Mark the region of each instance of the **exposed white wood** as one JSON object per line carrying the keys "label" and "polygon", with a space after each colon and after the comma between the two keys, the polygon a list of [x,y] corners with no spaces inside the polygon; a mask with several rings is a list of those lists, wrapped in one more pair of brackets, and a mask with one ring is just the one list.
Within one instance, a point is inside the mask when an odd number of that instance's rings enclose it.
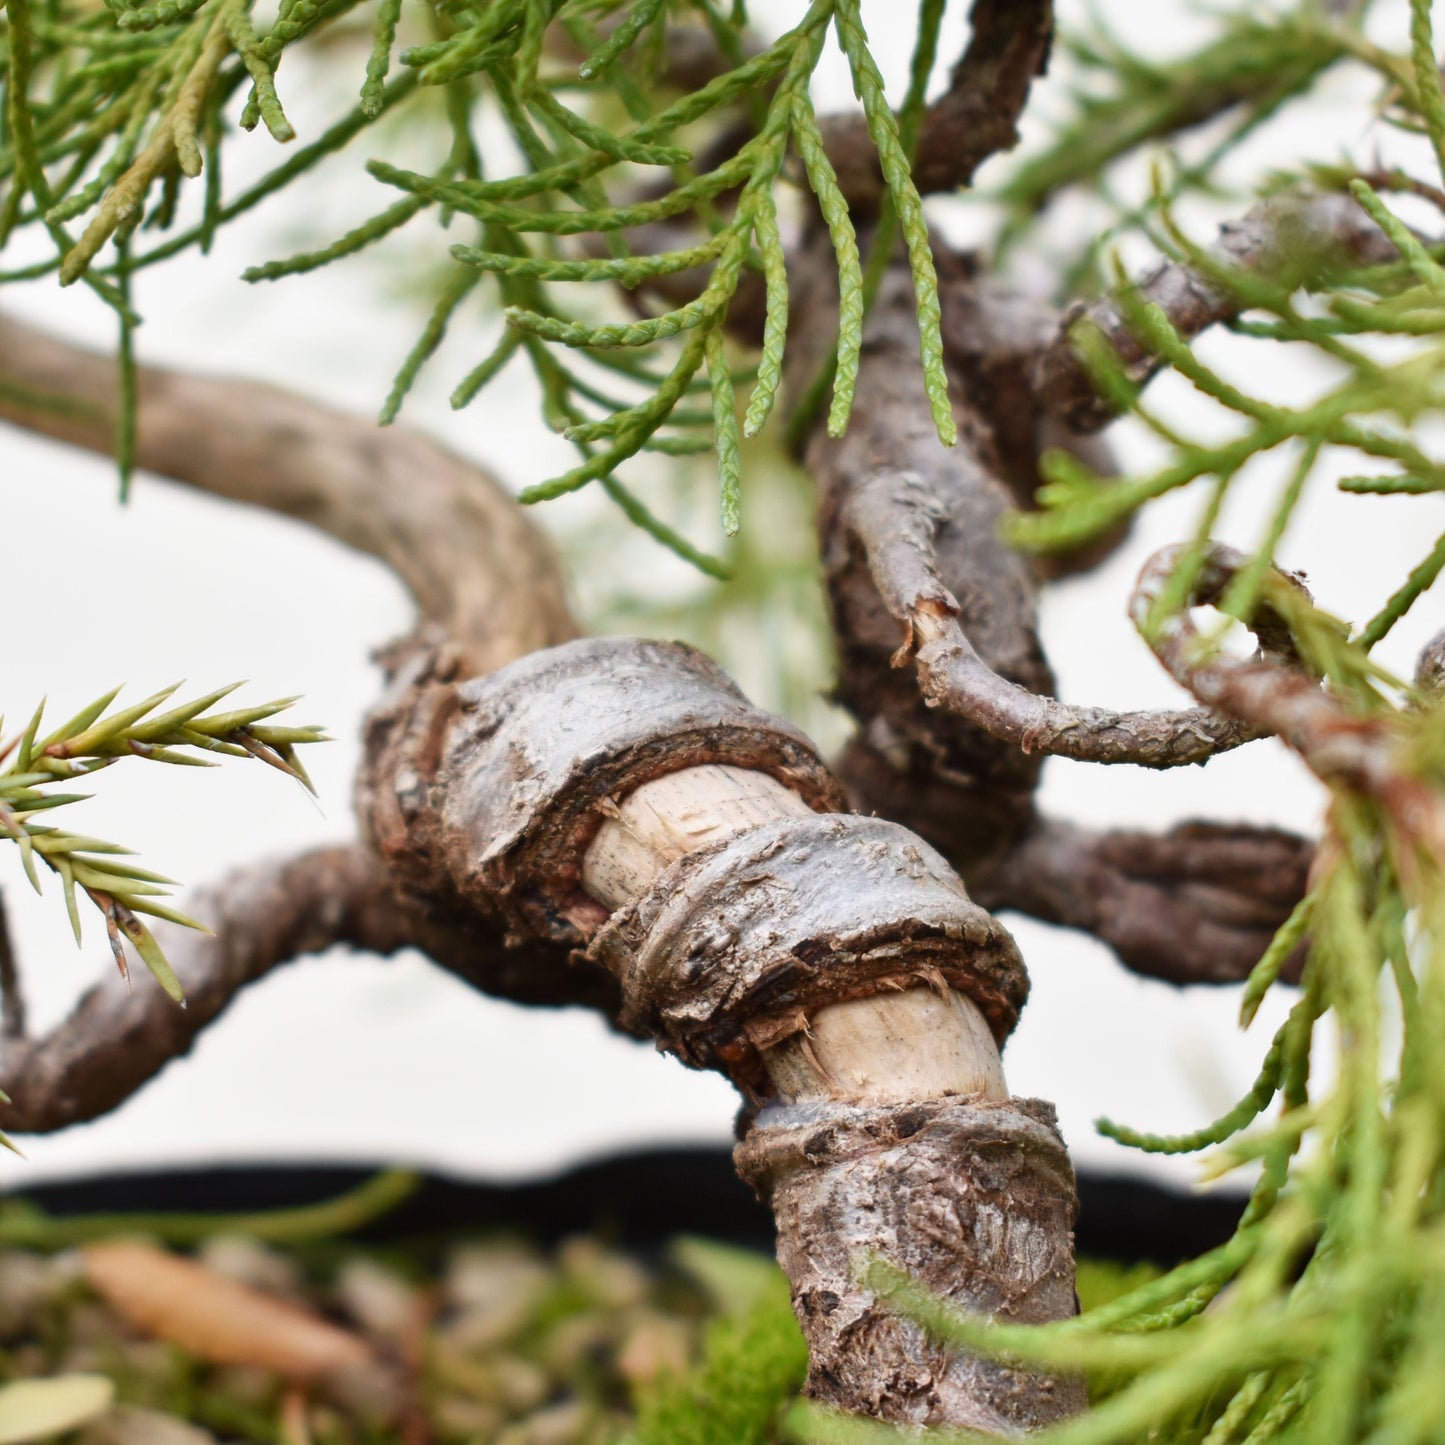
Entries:
{"label": "exposed white wood", "polygon": [[727,765],[706,765],[680,770],[645,783],[615,805],[584,856],[582,883],[587,892],[613,910],[645,890],[662,870],[682,856],[715,841],[780,818],[811,813],[806,802],[769,774]]}
{"label": "exposed white wood", "polygon": [[819,1010],[810,1021],[809,1029],[764,1052],[764,1060],[779,1094],[790,1100],[827,1099],[872,1104],[925,1100],[951,1094],[982,1094],[986,1099],[1002,1101],[1009,1097],[996,1044],[982,1014],[970,1000],[951,988],[942,993],[923,986],[841,1002]]}
{"label": "exposed white wood", "polygon": [[[1009,1097],[993,1036],[977,1007],[959,992],[921,986],[849,1000],[818,1010],[805,1031],[764,1052],[764,1060],[779,1095],[789,1100],[830,1099],[862,1103],[884,1103],[930,1099],[952,1094],[978,1094],[995,1101]],[[641,786],[614,805],[584,857],[582,883],[588,893],[614,910],[645,890],[662,870],[681,857],[705,845],[774,820],[811,812],[804,800],[768,774],[727,765],[703,765],[667,774]]]}

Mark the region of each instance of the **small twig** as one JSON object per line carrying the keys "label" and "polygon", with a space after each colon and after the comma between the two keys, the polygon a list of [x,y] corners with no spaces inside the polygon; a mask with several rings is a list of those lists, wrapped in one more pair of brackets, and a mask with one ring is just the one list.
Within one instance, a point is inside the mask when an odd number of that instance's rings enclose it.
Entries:
{"label": "small twig", "polygon": [[[1253,738],[1252,730],[1203,710],[1124,712],[1068,704],[1048,695],[1054,684],[1038,639],[1034,579],[1026,562],[996,538],[1016,491],[1007,484],[989,417],[968,376],[953,385],[958,444],[947,452],[914,419],[929,413],[917,367],[918,337],[914,300],[906,269],[896,265],[885,278],[866,326],[854,415],[842,440],[813,433],[804,460],[820,491],[820,526],[841,655],[840,696],[866,726],[883,713],[894,735],[919,739],[924,733],[952,770],[1030,790],[1038,768],[1027,755],[1053,754],[1087,761],[1167,767],[1199,762]],[[811,323],[790,348],[797,370],[809,364],[814,317],[821,332],[831,321],[822,296],[812,304],[805,291],[799,310]],[[885,663],[890,652],[894,669],[916,660],[918,690],[904,700]],[[967,276],[944,287],[945,334],[950,310],[967,302]],[[892,618],[889,651],[879,649]]]}
{"label": "small twig", "polygon": [[[1224,228],[1208,255],[1224,272],[1237,271],[1289,287],[1310,284],[1321,276],[1347,268],[1389,263],[1400,259],[1397,250],[1348,193],[1291,191],[1267,199]],[[1092,326],[1113,349],[1128,381],[1142,385],[1163,364],[1133,331],[1117,301],[1106,295],[1088,307],[1074,311],[1039,359],[1036,384],[1042,402],[1077,431],[1094,431],[1117,416],[1114,402],[1100,394],[1073,341],[1076,327]],[[1235,290],[1190,266],[1171,261],[1159,267],[1135,287],[1140,302],[1160,307],[1177,333],[1187,341],[1215,323],[1232,319],[1247,307]]]}
{"label": "small twig", "polygon": [[1343,785],[1378,802],[1393,819],[1401,833],[1440,855],[1445,855],[1445,798],[1400,766],[1401,732],[1392,716],[1366,716],[1351,710],[1341,698],[1325,691],[1306,672],[1264,652],[1248,659],[1232,657],[1205,645],[1187,607],[1216,598],[1247,559],[1229,547],[1214,546],[1184,607],[1160,620],[1154,617],[1156,602],[1170,582],[1180,558],[1180,547],[1162,549],[1145,564],[1130,600],[1130,614],[1142,631],[1152,629],[1151,647],[1170,674],[1204,704],[1257,729],[1278,735],[1326,783]]}
{"label": "small twig", "polygon": [[1376,169],[1360,173],[1359,177],[1375,191],[1413,194],[1427,201],[1439,211],[1445,212],[1445,189],[1413,176],[1397,168],[1387,168],[1377,163]]}
{"label": "small twig", "polygon": [[979,656],[959,623],[957,609],[923,599],[908,615],[922,696],[928,705],[944,707],[1027,753],[1042,753],[1098,763],[1125,763],[1161,769],[1202,762],[1262,735],[1256,728],[1206,708],[1117,712],[1103,708],[1074,705],[1028,691],[995,673]]}
{"label": "small twig", "polygon": [[7,1041],[22,1041],[26,1035],[26,1008],[8,923],[3,894],[0,894],[0,1039]]}

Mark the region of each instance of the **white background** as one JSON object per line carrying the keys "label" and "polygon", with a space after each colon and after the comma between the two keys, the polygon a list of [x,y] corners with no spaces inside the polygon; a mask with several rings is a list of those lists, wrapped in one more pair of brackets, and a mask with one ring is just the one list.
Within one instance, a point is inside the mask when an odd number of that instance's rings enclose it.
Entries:
{"label": "white background", "polygon": [[[360,717],[379,686],[368,650],[407,629],[410,603],[388,573],[305,529],[142,476],[122,509],[108,464],[0,427],[7,623],[0,701],[13,726],[46,693],[60,716],[122,679],[133,697],[184,675],[195,692],[245,676],[247,698],[305,692],[297,715],[327,724],[338,740],[308,756],[322,807],[272,773],[243,764],[204,773],[125,764],[108,772],[75,824],[135,846],[149,866],[197,882],[246,861],[352,835],[349,795]],[[618,1037],[583,1011],[528,1011],[482,997],[413,956],[387,962],[336,955],[284,968],[244,996],[198,1046],[114,1116],[54,1138],[24,1140],[29,1162],[0,1159],[0,1190],[66,1174],[224,1159],[406,1161],[472,1176],[526,1176],[629,1146],[729,1139],[734,1102],[728,1086]],[[445,245],[423,220],[403,241],[305,279],[252,288],[237,278],[244,265],[326,242],[389,200],[359,169],[383,142],[365,138],[335,166],[222,233],[210,258],[187,255],[140,277],[143,359],[265,377],[362,414],[373,414],[421,321],[417,302]],[[1247,1037],[1235,1030],[1236,992],[1176,989],[1129,976],[1093,941],[1010,917],[1033,974],[1034,995],[1004,1060],[1013,1091],[1055,1099],[1077,1160],[1109,1168],[1154,1168],[1092,1134],[1101,1112],[1153,1130],[1195,1127],[1226,1107],[1247,1087],[1282,1008],[1271,1000]],[[1050,810],[1095,824],[1162,826],[1188,815],[1316,828],[1322,793],[1282,749],[1260,743],[1199,769],[1169,775],[1050,762],[1043,793]],[[1055,588],[1045,600],[1045,634],[1065,698],[1117,706],[1177,705],[1182,699],[1125,624],[1122,605],[1140,561],[1157,546],[1191,534],[1203,497],[1191,491],[1158,505],[1122,552],[1094,577]],[[1325,606],[1352,620],[1371,615],[1445,524],[1438,499],[1342,499],[1320,477],[1283,549]],[[447,392],[482,352],[494,323],[477,308],[465,315],[407,406],[405,422],[429,429],[519,487],[568,465],[570,449],[546,432],[520,367],[461,415],[447,409]],[[55,889],[35,900],[14,858],[0,853],[0,875],[22,958],[34,1027],[53,1025],[87,984],[112,966],[98,921],[76,951]],[[1234,173],[1300,152],[1334,160],[1346,146],[1364,160],[1396,140],[1371,113],[1372,85],[1341,75],[1255,142]],[[576,558],[584,604],[620,569],[662,598],[694,586],[663,553],[604,528],[585,497],[536,512]],[[61,294],[49,282],[7,290],[0,304],[79,339],[109,345],[108,317],[80,287]],[[1182,3],[1108,6],[1133,45],[1154,56],[1176,53],[1206,22]],[[1319,369],[1291,370],[1227,337],[1209,339],[1208,354],[1283,399],[1305,398],[1329,380]],[[304,142],[358,77],[318,79],[288,59],[280,86]],[[1278,491],[1279,473],[1262,466],[1241,479],[1219,532],[1248,546]],[[757,627],[737,625],[720,644],[721,662],[770,702]],[[911,30],[895,4],[870,3],[864,13],[894,76],[905,73]],[[1402,672],[1439,622],[1439,603],[1427,597],[1384,654]],[[1182,385],[1166,379],[1153,395],[1160,410],[1201,427],[1225,425]],[[235,147],[228,189],[275,163],[275,146],[260,132]],[[817,89],[820,109],[850,101],[845,68],[830,54]],[[1068,65],[1059,57],[1028,130],[1037,145],[1041,112],[1061,110]],[[972,203],[944,220],[959,235],[981,234],[995,217],[986,204]],[[1061,243],[1093,226],[1087,204],[1061,209],[1050,228]],[[1394,47],[1405,47],[1404,5],[1380,5],[1374,28]],[[1120,436],[1126,460],[1142,466],[1155,454],[1147,438]],[[956,54],[964,7],[957,5],[941,55]],[[1063,4],[1065,19],[1082,24],[1081,5]],[[1207,236],[1213,216],[1186,210]],[[697,509],[704,541],[712,502]]]}

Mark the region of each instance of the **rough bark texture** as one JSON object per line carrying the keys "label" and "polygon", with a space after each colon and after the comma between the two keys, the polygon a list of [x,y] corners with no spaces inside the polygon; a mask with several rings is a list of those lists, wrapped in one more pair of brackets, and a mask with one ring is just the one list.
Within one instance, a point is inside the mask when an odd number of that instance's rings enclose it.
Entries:
{"label": "rough bark texture", "polygon": [[1437,696],[1445,689],[1445,631],[1434,636],[1425,646],[1418,657],[1414,682],[1417,688],[1430,695]]}
{"label": "rough bark texture", "polygon": [[[291,956],[341,940],[383,952],[413,942],[485,990],[532,1001],[590,1002],[693,1063],[725,1069],[756,1111],[738,1150],[739,1168],[774,1204],[798,1311],[813,1350],[812,1392],[837,1404],[897,1421],[1017,1434],[1082,1407],[1078,1383],[1016,1372],[937,1348],[854,1281],[857,1256],[876,1250],[962,1306],[1027,1322],[1072,1314],[1073,1177],[1047,1105],[1006,1099],[994,1047],[1013,1025],[1026,985],[1012,942],[925,842],[894,823],[842,815],[843,794],[804,737],[752,707],[711,663],[685,648],[631,640],[563,644],[575,634],[549,550],[503,494],[473,467],[416,438],[367,426],[265,387],[148,370],[141,374],[139,464],[208,490],[307,520],[392,565],[416,596],[431,639],[397,653],[391,690],[369,725],[359,809],[379,860],[338,849],[228,882],[211,907],[218,937],[167,940],[192,1006],[180,1014],[155,990],[120,1004],[118,983],[97,991],[47,1040],[8,1043],[0,1082],[17,1100],[6,1127],[51,1128],[107,1109],[189,1045],[239,988]],[[1324,777],[1345,775],[1407,816],[1388,731],[1364,728],[1279,657],[1196,664],[1185,620],[1159,647],[1177,678],[1220,712],[1114,713],[1059,703],[1036,632],[1036,572],[997,541],[1004,510],[1031,499],[1043,446],[1091,447],[1075,430],[1107,421],[1063,325],[939,248],[944,334],[961,443],[950,455],[936,440],[920,375],[912,284],[895,267],[870,314],[852,427],[842,440],[810,435],[805,458],[819,485],[824,559],[842,658],[841,692],[864,726],[846,761],[853,794],[913,819],[971,870],[983,898],[1096,932],[1135,967],[1181,981],[1241,976],[1303,886],[1308,846],[1279,833],[1191,824],[1162,837],[1095,834],[1038,819],[1032,802],[1041,753],[1168,766],[1200,760],[1262,728],[1280,731]],[[736,816],[621,900],[587,892],[587,852],[638,787],[700,766],[756,770],[816,811],[757,823]],[[917,172],[924,190],[963,184],[984,154],[1013,141],[1018,108],[1048,54],[1049,5],[978,0],[970,49],[921,129]],[[0,319],[0,416],[96,450],[110,449],[115,378],[108,362]],[[1225,234],[1214,259],[1292,286],[1338,264],[1395,257],[1347,197],[1275,197]],[[987,1087],[898,1102],[860,1102],[869,1061],[898,1055],[899,1033],[868,1040],[894,990],[913,990],[956,1035],[961,1074]],[[835,335],[834,267],[811,264],[807,237],[794,265],[793,381],[810,379]],[[1202,272],[1166,265],[1141,285],[1186,337],[1234,313],[1232,295]],[[812,1023],[841,1006],[860,1068],[840,1083],[804,1049]],[[861,220],[881,197],[875,160],[846,161],[858,124],[830,127],[830,145]],[[1139,381],[1155,368],[1108,300],[1088,313]],[[1436,812],[1410,825],[1445,834]]]}
{"label": "rough bark texture", "polygon": [[[830,440],[819,431],[805,449],[804,461],[818,489],[820,540],[839,655],[839,698],[859,720],[864,740],[900,772],[916,771],[941,781],[966,780],[975,791],[974,804],[987,812],[989,831],[1001,838],[1021,828],[1040,765],[953,712],[923,709],[912,670],[893,666],[901,647],[906,645],[908,611],[925,600],[965,608],[968,626],[1000,677],[1032,694],[1054,685],[1037,638],[1035,587],[1024,560],[1000,546],[995,533],[1012,501],[1007,489],[975,455],[989,446],[980,418],[971,412],[959,417],[964,439],[952,454],[941,447],[934,432],[919,370],[911,287],[904,276],[892,274],[870,314],[859,379],[859,401],[845,438]],[[807,268],[799,284],[809,289],[804,308],[831,315],[834,302],[825,266]],[[800,380],[810,374],[813,358],[801,346],[790,353]],[[938,566],[908,574],[911,558],[939,557]],[[938,573],[958,584],[957,602]]]}
{"label": "rough bark texture", "polygon": [[[1135,972],[1179,984],[1238,982],[1246,977],[1306,889],[1314,848],[1312,842],[1280,830],[1191,821],[1159,834],[1134,831],[1099,833],[1054,820],[1040,820],[994,867],[981,869],[968,881],[975,897],[990,910],[1011,909],[1095,935]],[[1283,972],[1286,979],[1296,980],[1300,960]]]}
{"label": "rough bark texture", "polygon": [[914,983],[956,988],[979,1006],[999,1043],[1011,1032],[1027,992],[1027,977],[1012,938],[988,914],[974,905],[946,861],[906,829],[882,820],[841,815],[782,819],[689,853],[658,876],[651,889],[614,914],[593,940],[588,955],[618,976],[623,992],[623,1022],[696,1067],[726,1068],[736,1079],[750,1081],[761,1073],[753,1053],[806,1029],[809,1017],[821,1006]]}
{"label": "rough bark texture", "polygon": [[[1350,194],[1287,191],[1260,203],[1238,221],[1226,225],[1208,254],[1211,264],[1225,272],[1238,271],[1272,282],[1286,292],[1348,267],[1391,263],[1399,259],[1398,252]],[[1116,300],[1107,295],[1087,308],[1077,308],[1063,323],[1053,344],[1040,356],[1037,386],[1072,429],[1082,431],[1099,429],[1113,419],[1117,411],[1096,390],[1073,345],[1070,334],[1081,324],[1093,325],[1113,347],[1128,378],[1142,385],[1162,364],[1132,331]],[[1139,301],[1160,306],[1177,332],[1187,341],[1215,323],[1233,318],[1243,309],[1237,293],[1196,267],[1170,262],[1160,266],[1136,286]]]}
{"label": "rough bark texture", "polygon": [[394,705],[374,715],[369,725],[359,807],[373,844],[400,881],[431,900],[500,917],[511,936],[571,946],[584,943],[610,911],[580,890],[583,856],[614,798],[661,774],[705,763],[722,763],[769,772],[818,808],[840,807],[843,796],[810,743],[792,726],[752,707],[716,665],[691,648],[639,639],[583,640],[527,657],[488,677],[454,685],[402,675],[393,690]]}
{"label": "rough bark texture", "polygon": [[[1344,782],[1354,791],[1376,800],[1392,817],[1402,836],[1414,838],[1433,851],[1445,853],[1445,805],[1416,769],[1401,765],[1399,754],[1405,735],[1395,715],[1361,716],[1270,644],[1283,625],[1265,614],[1251,624],[1263,646],[1256,656],[1244,660],[1202,648],[1189,611],[1182,609],[1158,627],[1153,648],[1166,669],[1182,685],[1207,704],[1278,736],[1325,782]],[[1159,551],[1144,567],[1130,601],[1131,615],[1141,624],[1178,564],[1182,547]],[[1215,598],[1246,559],[1231,548],[1215,545],[1205,562],[1191,602]]]}
{"label": "rough bark texture", "polygon": [[[792,728],[751,708],[713,665],[683,646],[617,639],[572,643],[463,684],[400,677],[393,705],[372,733],[361,804],[392,876],[405,879],[415,906],[503,918],[513,941],[554,946],[575,940],[620,980],[623,1024],[693,1064],[724,1069],[766,1119],[833,1118],[837,1150],[783,1164],[774,1123],[758,1121],[750,1179],[775,1192],[800,1317],[820,1364],[814,1383],[829,1400],[890,1418],[998,1425],[1050,1419],[1078,1405],[1077,1391],[955,1357],[928,1344],[922,1331],[869,1306],[870,1334],[848,1339],[816,1304],[818,1276],[843,1289],[859,1251],[897,1245],[890,1258],[947,1277],[951,1293],[1034,1320],[1071,1315],[1073,1181],[1061,1143],[1035,1112],[986,1103],[982,1094],[865,1109],[813,1102],[787,1112],[764,1055],[807,1030],[810,1018],[841,1001],[920,986],[956,988],[981,1009],[996,1040],[1008,1034],[1024,997],[1025,977],[1010,936],[973,903],[944,860],[902,827],[834,812],[843,797],[810,747]],[[587,863],[600,829],[639,788],[705,764],[757,770],[795,790],[816,812],[759,822],[692,849],[640,882],[641,893],[615,910],[582,890],[584,877],[621,875]],[[920,1213],[930,1178],[945,1214],[969,1197],[973,1214],[947,1239]],[[902,1222],[881,1234],[870,1223],[903,1209]]]}
{"label": "rough bark texture", "polygon": [[[1026,562],[1000,543],[998,532],[1013,498],[1003,482],[990,428],[981,414],[955,392],[959,442],[951,452],[935,436],[919,370],[915,301],[907,271],[897,267],[886,280],[868,321],[855,410],[847,435],[841,440],[815,434],[804,456],[819,489],[823,551],[840,650],[840,697],[861,718],[866,742],[903,772],[918,766],[942,778],[960,777],[993,791],[1002,814],[1012,800],[1017,827],[1025,820],[1040,753],[1162,767],[1198,762],[1253,735],[1246,728],[1200,708],[1184,712],[1118,712],[1063,703],[1048,695],[1054,685],[1038,640],[1034,583]],[[923,708],[908,677],[892,670],[913,655]]]}
{"label": "rough bark texture", "polygon": [[930,1290],[964,1308],[1020,1324],[1062,1319],[1075,1312],[1072,1228],[1076,1206],[1072,1171],[1049,1105],[1029,1099],[1000,1104],[951,1098],[875,1109],[838,1104],[797,1106],[764,1113],[734,1152],[739,1171],[773,1206],[779,1229],[779,1260],[792,1284],[794,1305],[810,1345],[809,1394],[842,1408],[914,1425],[944,1425],[1006,1436],[1041,1427],[1083,1409],[1085,1398],[1080,1381],[1021,1372],[939,1346],[885,1308],[855,1277],[860,1258],[875,1254],[911,1272]]}
{"label": "rough bark texture", "polygon": [[291,959],[341,942],[387,954],[410,939],[372,860],[355,848],[330,848],[236,873],[190,899],[187,905],[213,926],[212,936],[160,922],[155,930],[188,997],[184,1010],[146,980],[132,993],[114,973],[87,993],[67,1020],[40,1040],[6,1040],[0,1086],[12,1099],[3,1120],[7,1132],[48,1132],[103,1115],[135,1091],[171,1059],[185,1054],[241,988]]}

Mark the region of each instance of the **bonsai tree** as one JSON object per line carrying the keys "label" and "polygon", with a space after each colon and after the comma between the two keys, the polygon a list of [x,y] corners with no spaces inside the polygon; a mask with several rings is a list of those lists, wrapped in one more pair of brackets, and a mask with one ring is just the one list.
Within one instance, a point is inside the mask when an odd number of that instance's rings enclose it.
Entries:
{"label": "bonsai tree", "polygon": [[[793,1419],[801,1439],[887,1439],[891,1423],[1072,1441],[1430,1441],[1445,1427],[1437,1342],[1445,1293],[1441,929],[1443,643],[1405,680],[1371,655],[1445,564],[1439,542],[1368,618],[1335,619],[1276,558],[1313,473],[1331,471],[1349,493],[1418,495],[1445,487],[1433,449],[1445,280],[1438,253],[1445,110],[1428,5],[1236,7],[1191,54],[1150,65],[1102,29],[1070,41],[1084,83],[1052,140],[1000,175],[1003,223],[985,251],[958,251],[933,227],[925,199],[964,191],[981,163],[1016,143],[1018,119],[1058,40],[1046,0],[976,0],[966,49],[939,62],[943,5],[922,0],[906,88],[890,95],[855,0],[749,17],[744,5],[472,0],[366,14],[351,0],[285,3],[268,19],[240,0],[164,0],[147,7],[8,0],[0,237],[44,236],[41,257],[2,278],[86,286],[116,317],[116,354],[101,358],[15,321],[0,321],[0,416],[117,459],[123,494],[136,467],[299,518],[385,561],[417,600],[418,632],[392,649],[357,788],[361,841],[250,868],[187,905],[209,936],[161,900],[166,884],[60,822],[70,780],[123,758],[180,763],[207,751],[249,755],[300,778],[313,729],[211,697],[97,703],[58,728],[37,713],[0,759],[0,824],[29,868],[56,872],[72,914],[98,907],[124,973],[129,946],[163,986],[94,990],[52,1034],[28,1038],[6,963],[5,1124],[15,1133],[53,1130],[112,1109],[191,1043],[243,986],[290,958],[338,942],[382,953],[412,945],[483,990],[531,1003],[591,1003],[621,1027],[732,1078],[744,1098],[738,1168],[773,1206],[819,1408]],[[137,360],[132,276],[187,250],[353,144],[378,184],[377,214],[318,250],[253,266],[255,281],[304,276],[418,219],[449,221],[447,284],[380,414],[389,425],[465,297],[484,285],[507,307],[503,337],[456,386],[455,404],[485,409],[488,383],[512,364],[536,370],[547,420],[577,446],[576,465],[510,495],[473,465],[398,427],[382,430],[260,383],[149,368]],[[1298,990],[1248,1095],[1216,1121],[1177,1139],[1102,1126],[1136,1148],[1255,1168],[1248,1206],[1229,1243],[1100,1308],[1075,1316],[1072,1174],[1048,1104],[1010,1098],[998,1056],[1028,985],[1000,911],[1017,910],[1095,934],[1130,968],[1178,983],[1240,984],[1246,1025],[1273,987]],[[762,434],[795,453],[818,494],[818,551],[853,741],[829,764],[793,725],[754,708],[706,656],[667,642],[585,639],[551,548],[522,507],[593,485],[658,542],[712,575],[727,566],[672,526],[631,477],[644,452],[716,481],[722,533],[747,529],[743,438]],[[1320,838],[1202,820],[1157,833],[1062,824],[1035,803],[1043,758],[1172,769],[1272,733],[1304,759],[1329,798]],[[1059,700],[1036,627],[1039,585],[1105,557],[1142,507],[1183,488],[1200,495],[1198,526],[1151,560],[1123,605],[1190,705],[1148,713]],[[1180,202],[1233,184],[1225,162],[1328,72],[1369,76],[1399,156],[1327,156],[1265,174],[1215,237],[1181,227]],[[326,47],[325,66],[354,68],[358,100],[327,127],[297,136],[285,111],[283,52]],[[1263,350],[1277,372],[1308,356],[1329,379],[1303,404],[1239,383],[1194,339],[1225,326]],[[1056,197],[1093,188],[1101,221],[1060,263],[1054,304],[1020,293],[1009,277],[1038,255]],[[1218,514],[1257,458],[1284,462],[1279,501],[1252,551],[1216,542]],[[1219,406],[1216,428],[1188,435],[1150,404],[1149,380],[1164,369]],[[1126,412],[1157,438],[1156,464],[1119,476],[1098,433]],[[256,128],[293,147],[265,177],[236,192],[222,168]],[[829,43],[847,59],[858,107],[818,116],[809,83]],[[1180,147],[1143,200],[1114,197],[1116,165],[1163,141]],[[1143,237],[1159,255],[1127,271],[1110,248]],[[1324,1029],[1342,1041],[1335,1071],[1311,1070]],[[482,118],[503,124],[508,144],[477,141]]]}

